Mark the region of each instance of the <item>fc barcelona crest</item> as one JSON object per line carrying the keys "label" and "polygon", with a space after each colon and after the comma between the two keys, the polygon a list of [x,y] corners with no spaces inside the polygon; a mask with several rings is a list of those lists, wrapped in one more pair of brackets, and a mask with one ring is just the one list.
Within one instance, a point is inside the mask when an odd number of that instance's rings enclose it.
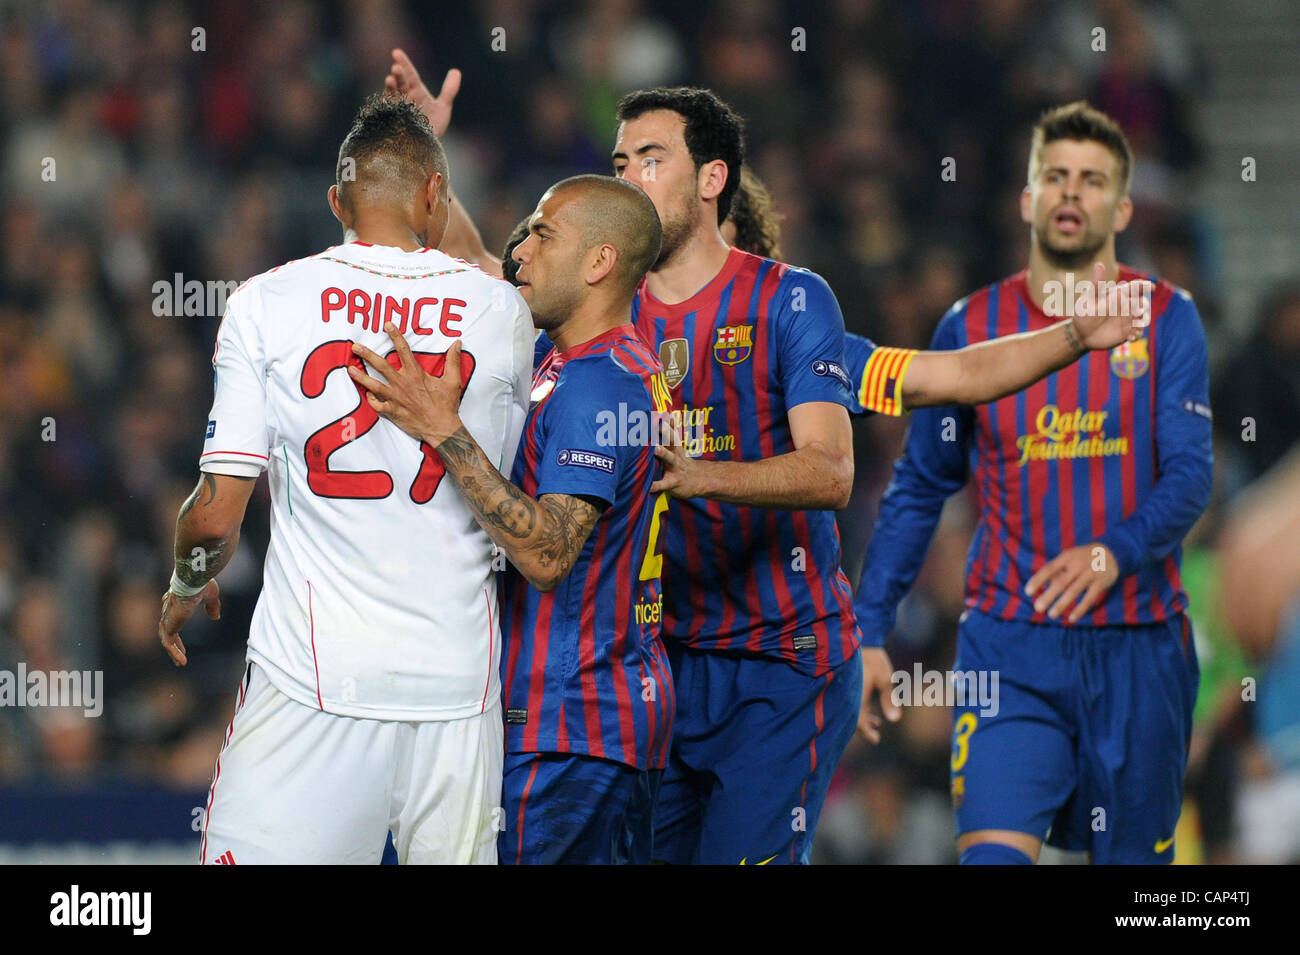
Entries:
{"label": "fc barcelona crest", "polygon": [[713,347],[715,360],[727,365],[735,365],[749,358],[752,351],[752,341],[753,325],[726,325],[717,329],[717,339]]}
{"label": "fc barcelona crest", "polygon": [[1122,343],[1110,351],[1110,366],[1113,373],[1125,379],[1135,379],[1146,373],[1149,367],[1148,339],[1142,338],[1135,341]]}
{"label": "fc barcelona crest", "polygon": [[659,347],[660,361],[664,368],[664,379],[669,389],[676,388],[685,378],[689,370],[690,358],[690,351],[687,339],[683,338],[665,339]]}

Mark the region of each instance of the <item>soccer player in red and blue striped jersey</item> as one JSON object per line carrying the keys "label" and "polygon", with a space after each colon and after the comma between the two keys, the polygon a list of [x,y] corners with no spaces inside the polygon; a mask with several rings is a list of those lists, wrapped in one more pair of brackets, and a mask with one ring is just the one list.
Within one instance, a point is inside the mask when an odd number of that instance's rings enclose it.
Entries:
{"label": "soccer player in red and blue striped jersey", "polygon": [[659,579],[663,558],[657,530],[668,499],[651,494],[658,418],[671,401],[656,357],[629,322],[632,294],[660,248],[660,228],[653,206],[642,190],[607,177],[580,176],[560,182],[544,195],[530,222],[530,235],[514,250],[521,293],[554,347],[535,373],[530,407],[511,480],[504,480],[455,416],[455,375],[433,378],[417,368],[395,373],[411,390],[358,377],[378,398],[377,411],[435,448],[481,523],[510,559],[502,601],[502,661],[506,727],[503,822],[498,848],[503,863],[613,863],[650,861],[651,813],[666,756],[674,709],[672,676],[659,633],[662,608]]}
{"label": "soccer player in red and blue striped jersey", "polygon": [[[806,862],[829,780],[857,721],[863,686],[863,667],[833,512],[846,503],[853,476],[849,410],[858,408],[844,367],[844,329],[839,306],[825,282],[814,273],[729,248],[719,232],[743,163],[740,119],[706,89],[656,89],[630,94],[619,103],[620,127],[613,157],[616,175],[640,184],[654,200],[664,226],[663,250],[635,299],[636,324],[657,349],[684,433],[680,446],[657,448],[666,476],[654,486],[676,497],[665,522],[664,629],[679,700],[674,736],[656,815],[655,858],[675,863]],[[867,406],[886,413],[941,401],[979,402],[1016,390],[1076,357],[1083,348],[1117,343],[1130,333],[1124,322],[1090,319],[989,346],[948,354],[866,346],[870,350]],[[870,686],[889,682],[882,651],[876,648]]]}
{"label": "soccer player in red and blue striped jersey", "polygon": [[[938,406],[916,412],[871,538],[856,605],[865,643],[878,646],[892,628],[897,605],[917,575],[945,499],[974,477],[981,513],[967,562],[966,609],[959,632],[956,671],[996,673],[1001,685],[997,707],[956,706],[951,784],[963,863],[1031,862],[1045,840],[1064,849],[1089,850],[1095,863],[1171,862],[1198,671],[1179,571],[1180,541],[1209,503],[1212,469],[1206,342],[1196,307],[1186,292],[1158,281],[1145,334],[1110,351],[1089,354],[1021,392],[972,410]],[[1131,153],[1117,124],[1082,102],[1046,113],[1035,128],[1021,218],[1032,228],[1029,268],[960,300],[939,323],[932,347],[953,350],[1048,326],[1074,296],[1075,276],[1099,261],[1107,278],[1136,279],[1139,272],[1116,263],[1114,235],[1130,222]],[[848,367],[859,371],[869,361],[865,347]]]}

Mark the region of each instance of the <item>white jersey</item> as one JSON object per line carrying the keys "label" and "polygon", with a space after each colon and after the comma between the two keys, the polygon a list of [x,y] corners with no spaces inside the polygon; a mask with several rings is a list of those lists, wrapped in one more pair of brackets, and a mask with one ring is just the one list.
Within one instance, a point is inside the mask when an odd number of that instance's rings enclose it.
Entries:
{"label": "white jersey", "polygon": [[529,309],[513,286],[433,249],[415,252],[354,242],[279,267],[250,280],[229,298],[214,350],[215,396],[200,464],[203,471],[250,477],[268,469],[273,508],[263,587],[252,621],[248,653],[282,694],[337,715],[392,720],[454,720],[488,710],[499,695],[500,630],[492,542],[433,452],[373,412],[346,370],[354,340],[387,357],[394,349],[382,326],[388,320],[399,326],[421,365],[438,374],[451,343],[462,341],[463,396],[459,413],[467,429],[505,476],[510,473],[529,403],[534,335]]}

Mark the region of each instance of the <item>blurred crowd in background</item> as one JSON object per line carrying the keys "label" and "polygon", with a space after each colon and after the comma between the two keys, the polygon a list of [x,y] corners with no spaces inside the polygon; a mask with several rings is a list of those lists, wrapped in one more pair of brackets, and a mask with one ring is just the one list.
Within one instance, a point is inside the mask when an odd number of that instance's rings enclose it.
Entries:
{"label": "blurred crowd in background", "polygon": [[[1025,266],[1028,234],[1017,213],[1032,122],[1044,108],[1084,97],[1120,121],[1136,153],[1134,225],[1120,238],[1120,258],[1190,290],[1207,327],[1215,376],[1217,498],[1187,542],[1185,572],[1203,673],[1179,861],[1252,859],[1250,800],[1279,777],[1300,775],[1294,725],[1289,764],[1242,698],[1242,678],[1265,672],[1269,645],[1242,647],[1216,612],[1221,537],[1231,501],[1282,457],[1300,435],[1300,286],[1275,289],[1251,316],[1224,317],[1215,302],[1215,227],[1194,204],[1201,166],[1195,108],[1205,82],[1193,37],[1164,6],[1129,1],[1036,3],[1029,0],[793,3],[764,0],[697,2],[478,0],[460,9],[395,0],[175,3],[54,0],[0,7],[0,530],[0,669],[102,669],[107,700],[99,720],[56,709],[0,709],[0,785],[128,779],[174,788],[205,789],[231,711],[269,530],[265,482],[254,496],[237,556],[220,577],[225,611],[218,624],[196,616],[184,634],[191,664],[175,670],[156,641],[159,601],[170,573],[174,517],[194,484],[211,391],[209,358],[220,314],[166,315],[155,283],[238,281],[340,241],[325,201],[341,136],[364,96],[381,88],[393,45],[404,46],[435,91],[445,69],[459,66],[465,79],[446,141],[455,190],[495,247],[554,180],[580,172],[608,172],[617,97],[638,86],[686,83],[709,86],[747,118],[749,156],[781,216],[783,259],[823,274],[837,294],[849,329],[890,345],[925,347],[939,318],[958,297]],[[825,811],[815,852],[821,862],[955,862],[948,792],[950,713],[939,707],[909,708],[879,747],[851,744]],[[921,576],[887,644],[897,669],[952,665],[974,497],[952,500]],[[841,520],[846,569],[855,584],[876,507],[902,444],[906,421],[868,419],[855,425],[857,493]],[[1091,56],[1085,39],[1092,21],[1109,26],[1109,55]],[[1242,418],[1261,422],[1254,440],[1243,440]],[[956,181],[940,177],[943,157],[955,158]]]}

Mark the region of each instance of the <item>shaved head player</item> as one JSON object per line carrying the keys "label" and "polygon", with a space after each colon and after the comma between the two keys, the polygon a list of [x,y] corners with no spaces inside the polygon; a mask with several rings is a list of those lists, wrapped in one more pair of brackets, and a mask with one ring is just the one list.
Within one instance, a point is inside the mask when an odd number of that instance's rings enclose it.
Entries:
{"label": "shaved head player", "polygon": [[[528,234],[513,250],[521,292],[554,346],[533,376],[532,402],[511,482],[499,475],[482,447],[483,436],[457,413],[459,390],[454,361],[439,378],[408,364],[385,384],[354,370],[375,411],[437,450],[482,526],[509,556],[502,612],[507,745],[500,850],[502,863],[649,863],[652,813],[666,756],[674,709],[671,671],[660,637],[662,544],[659,530],[667,498],[650,494],[657,469],[650,440],[656,415],[669,409],[660,364],[630,322],[631,297],[660,252],[660,227],[654,206],[640,188],[607,177],[581,176],[559,182],[544,194],[528,223]],[[624,422],[641,422],[640,440],[605,423],[613,408]],[[373,367],[383,367],[376,355],[358,346],[357,351]]]}

